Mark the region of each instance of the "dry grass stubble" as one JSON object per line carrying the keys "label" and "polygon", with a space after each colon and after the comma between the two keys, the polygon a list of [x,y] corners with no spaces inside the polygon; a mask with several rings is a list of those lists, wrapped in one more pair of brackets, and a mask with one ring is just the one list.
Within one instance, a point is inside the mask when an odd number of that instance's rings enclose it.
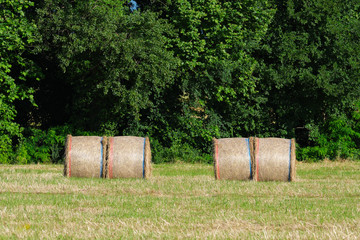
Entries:
{"label": "dry grass stubble", "polygon": [[93,179],[63,178],[62,173],[62,166],[44,165],[12,166],[0,165],[0,238],[82,238],[197,238],[298,239],[357,239],[360,234],[360,162],[326,162],[312,164],[300,163],[297,167],[297,181],[291,183],[283,182],[215,181],[213,175],[213,167],[209,165],[191,164],[155,165],[152,178],[148,180],[136,179]]}

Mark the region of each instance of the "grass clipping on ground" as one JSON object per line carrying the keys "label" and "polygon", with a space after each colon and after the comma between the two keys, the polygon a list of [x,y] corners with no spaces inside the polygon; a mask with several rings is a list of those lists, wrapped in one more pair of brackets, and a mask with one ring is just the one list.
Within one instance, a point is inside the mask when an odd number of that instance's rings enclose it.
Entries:
{"label": "grass clipping on ground", "polygon": [[0,165],[0,238],[51,238],[99,238],[104,239],[131,238],[158,239],[156,238],[240,239],[356,239],[360,234],[360,162],[324,162],[311,164],[301,162],[297,166],[297,182],[214,181],[213,166],[200,164],[168,164],[154,165],[153,177],[147,181],[140,179],[113,179],[63,178],[61,165]]}

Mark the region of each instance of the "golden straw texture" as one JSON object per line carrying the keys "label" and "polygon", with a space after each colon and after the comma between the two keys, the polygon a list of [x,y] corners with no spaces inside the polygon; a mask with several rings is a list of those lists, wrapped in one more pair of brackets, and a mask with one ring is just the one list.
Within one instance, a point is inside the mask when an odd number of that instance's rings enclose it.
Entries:
{"label": "golden straw texture", "polygon": [[145,163],[145,169],[144,178],[148,179],[149,178],[150,178],[152,174],[151,157],[151,152],[150,141],[148,137],[146,137],[145,146],[145,160],[144,165]]}
{"label": "golden straw texture", "polygon": [[102,138],[95,136],[74,136],[68,135],[66,143],[66,157],[65,161],[64,172],[65,176],[72,177],[81,177],[96,178],[103,177],[101,174],[102,161],[103,159]]}
{"label": "golden straw texture", "polygon": [[249,143],[247,138],[223,138],[221,139],[214,140],[214,162],[216,179],[239,180],[250,180],[251,178],[250,164],[251,164]]}
{"label": "golden straw texture", "polygon": [[144,170],[144,155],[146,148],[144,145],[146,142],[145,138],[141,137],[127,136],[120,136],[118,137],[113,137],[113,157],[112,178],[143,178]]}
{"label": "golden straw texture", "polygon": [[293,170],[290,165],[292,157],[295,163],[295,149],[293,146],[296,144],[291,144],[291,140],[287,139],[277,138],[255,138],[255,161],[256,173],[254,179],[258,181],[288,181],[292,179],[291,174],[291,169],[295,174],[295,164],[293,164]]}

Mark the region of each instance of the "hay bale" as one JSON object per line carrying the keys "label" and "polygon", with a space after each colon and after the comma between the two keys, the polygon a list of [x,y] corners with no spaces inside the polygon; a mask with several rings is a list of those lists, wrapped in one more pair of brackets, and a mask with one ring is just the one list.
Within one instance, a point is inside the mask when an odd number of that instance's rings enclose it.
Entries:
{"label": "hay bale", "polygon": [[145,144],[145,152],[144,167],[145,165],[144,172],[144,178],[147,179],[151,177],[152,170],[151,163],[151,151],[150,142],[148,137],[146,137]]}
{"label": "hay bale", "polygon": [[295,139],[269,138],[255,138],[255,143],[254,156],[255,154],[254,168],[256,169],[253,176],[256,181],[291,181],[295,180],[295,164],[296,160],[295,149]]}
{"label": "hay bale", "polygon": [[250,180],[252,177],[251,150],[249,138],[229,138],[217,139],[213,138],[214,150],[214,167],[215,179],[242,180]]}
{"label": "hay bale", "polygon": [[64,176],[71,177],[78,177],[99,178],[104,177],[104,171],[103,171],[105,164],[105,149],[106,147],[103,143],[104,138],[96,136],[75,136],[67,135],[65,151]]}
{"label": "hay bale", "polygon": [[136,137],[130,136],[122,136],[118,137],[109,137],[108,150],[107,173],[106,178],[149,178],[151,175],[151,152],[149,138]]}

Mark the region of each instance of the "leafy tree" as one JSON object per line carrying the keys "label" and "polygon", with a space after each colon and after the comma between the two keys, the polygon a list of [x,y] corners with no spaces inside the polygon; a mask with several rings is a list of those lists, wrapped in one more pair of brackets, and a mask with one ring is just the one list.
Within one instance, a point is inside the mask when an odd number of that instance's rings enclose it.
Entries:
{"label": "leafy tree", "polygon": [[[294,137],[297,126],[310,132],[301,145],[313,145],[300,151],[301,157],[324,158],[357,157],[359,144],[358,103],[360,88],[359,3],[354,0],[345,2],[338,0],[256,0],[252,1],[202,0],[136,0],[137,8],[127,0],[37,0],[34,7],[30,1],[0,1],[2,9],[0,32],[1,43],[0,54],[0,162],[8,161],[14,140],[22,136],[21,126],[36,126],[42,129],[26,129],[29,138],[19,143],[17,161],[27,162],[28,156],[43,162],[50,156],[58,162],[65,131],[92,134],[121,135],[151,135],[155,161],[171,161],[178,158],[188,161],[210,160],[211,141],[212,137],[265,136]],[[40,67],[44,76],[41,81],[34,81],[40,72],[35,66]],[[35,19],[36,26],[28,19]]]}
{"label": "leafy tree", "polygon": [[[41,96],[48,89],[51,94],[56,87],[62,88],[61,95],[52,96],[64,102],[60,107],[70,119],[62,118],[79,129],[110,134],[143,134],[147,131],[151,118],[156,112],[156,105],[162,103],[161,96],[173,82],[174,70],[178,63],[171,52],[166,50],[168,39],[163,35],[172,33],[171,27],[163,20],[159,20],[156,14],[148,11],[143,12],[130,10],[126,1],[67,1],[45,0],[41,7],[37,11],[37,24],[42,37],[42,42],[39,48],[38,62],[42,67],[51,66],[51,71],[45,71],[47,84],[43,83],[44,90],[36,97],[45,100],[47,96]],[[57,76],[51,76],[55,69]],[[54,121],[50,115],[49,122]],[[39,101],[45,105],[46,101]]]}
{"label": "leafy tree", "polygon": [[22,130],[19,124],[15,122],[17,111],[15,106],[16,102],[28,99],[34,106],[33,95],[33,89],[27,87],[26,81],[36,78],[38,71],[34,63],[25,56],[35,39],[36,26],[25,17],[25,12],[28,7],[34,4],[30,1],[23,1],[1,0],[0,3],[0,89],[0,163],[12,162],[10,158],[13,150],[12,145],[14,144],[14,140],[18,140],[22,136],[21,132]]}
{"label": "leafy tree", "polygon": [[[257,88],[267,99],[263,112],[268,122],[264,124],[268,126],[270,132],[278,132],[284,136],[294,136],[295,127],[318,126],[321,130],[323,124],[328,125],[329,121],[340,115],[349,115],[353,110],[354,103],[360,96],[360,48],[358,44],[360,37],[359,1],[345,1],[333,0],[329,1],[319,0],[308,1],[298,0],[276,0],[272,2],[277,10],[273,22],[269,25],[269,30],[261,45],[254,55],[261,65],[257,72],[261,80]],[[308,143],[305,138],[304,144]]]}
{"label": "leafy tree", "polygon": [[248,135],[256,131],[259,105],[263,98],[254,91],[259,80],[253,76],[253,71],[258,62],[251,56],[251,51],[259,42],[265,33],[273,15],[273,11],[266,1],[231,1],[209,0],[139,1],[140,9],[149,9],[161,12],[161,17],[169,20],[178,34],[176,38],[171,38],[171,48],[181,60],[175,84],[171,90],[173,94],[166,100],[172,103],[172,109],[163,109],[164,112],[172,111],[176,113],[169,116],[165,122],[170,122],[169,126],[162,127],[173,134],[168,134],[169,143],[178,142],[180,146],[186,143],[210,153],[212,137],[227,137],[243,135]]}

